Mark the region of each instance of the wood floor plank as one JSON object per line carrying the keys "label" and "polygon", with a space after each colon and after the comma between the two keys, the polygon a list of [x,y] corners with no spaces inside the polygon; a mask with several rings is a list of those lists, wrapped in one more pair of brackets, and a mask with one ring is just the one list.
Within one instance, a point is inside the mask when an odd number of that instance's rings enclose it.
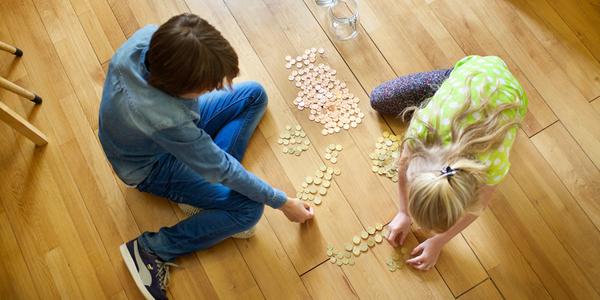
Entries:
{"label": "wood floor plank", "polygon": [[36,290],[30,273],[24,257],[13,231],[12,226],[3,208],[0,205],[0,246],[0,273],[0,291],[2,295],[8,299],[39,299],[40,297]]}
{"label": "wood floor plank", "polygon": [[[306,5],[311,11],[334,44],[341,55],[365,90],[370,91],[382,82],[394,78],[395,74],[381,53],[365,31],[359,26],[359,36],[350,43],[336,40],[328,29],[329,21],[326,10],[320,8],[313,1],[305,0]],[[452,291],[454,295],[458,295],[485,279],[487,275],[475,256],[462,237],[458,236],[445,246],[436,267]],[[390,182],[387,178],[383,178],[385,186],[391,196],[397,199],[397,184]],[[405,126],[386,119],[396,134],[403,134]],[[370,117],[378,118],[372,109],[366,114]],[[359,57],[356,53],[362,53]]]}
{"label": "wood floor plank", "polygon": [[[309,292],[312,299],[321,299],[325,300],[334,299],[344,300],[349,299],[359,299],[348,279],[341,268],[328,262],[325,262],[302,276],[302,279]],[[327,282],[327,285],[322,283]]]}
{"label": "wood floor plank", "polygon": [[503,299],[502,296],[491,280],[488,279],[483,282],[471,290],[457,298],[461,300],[476,300],[481,299],[498,300]]}
{"label": "wood floor plank", "polygon": [[531,31],[539,42],[550,54],[556,62],[572,80],[572,82],[580,91],[589,102],[600,95],[600,62],[594,58],[594,57],[548,2],[553,1],[539,0],[530,1],[516,0],[509,1],[511,7]]}
{"label": "wood floor plank", "polygon": [[69,267],[69,263],[64,256],[63,250],[59,247],[57,247],[48,252],[45,256],[45,260],[51,275],[60,293],[60,297],[63,299],[83,299],[83,296],[72,272]]}
{"label": "wood floor plank", "polygon": [[137,30],[141,27],[139,22],[134,15],[128,1],[116,0],[107,0],[110,7],[122,31],[126,38],[128,38]]}
{"label": "wood floor plank", "polygon": [[94,51],[76,14],[68,0],[35,0],[34,3],[55,49],[74,90],[86,116],[89,126],[95,130],[98,126],[98,115],[100,99],[102,91],[104,76],[99,62]]}
{"label": "wood floor plank", "polygon": [[92,46],[100,63],[104,63],[110,59],[116,50],[126,39],[124,34],[109,4],[106,0],[96,0],[92,1],[84,0],[70,0],[74,10],[78,17],[82,26],[86,33],[86,35]]}
{"label": "wood floor plank", "polygon": [[[553,149],[554,157],[544,158],[524,133],[520,132],[513,147],[511,158],[512,166],[510,172],[545,222],[560,241],[575,263],[593,286],[596,292],[600,291],[600,284],[595,280],[600,274],[600,259],[595,249],[600,249],[600,238],[589,238],[598,235],[598,228],[590,220],[590,215],[595,215],[597,220],[599,215],[598,196],[600,185],[600,174],[558,122],[534,136],[534,140],[546,138],[546,143],[551,143],[544,146],[540,145],[539,149],[548,150]],[[582,178],[586,178],[582,181],[591,189],[578,201],[571,195],[561,180],[566,183]],[[552,165],[559,165],[563,162],[576,161],[576,159],[583,163],[582,168],[569,172],[571,178],[559,178],[552,169]],[[557,157],[557,149],[566,148],[570,155]],[[586,174],[587,169],[596,172]],[[560,145],[554,144],[556,140],[560,141]],[[550,135],[552,142],[548,139]]]}
{"label": "wood floor plank", "polygon": [[539,93],[530,82],[521,69],[488,30],[484,25],[482,20],[467,6],[462,1],[450,0],[448,1],[435,1],[430,4],[436,15],[454,37],[466,54],[491,55],[499,56],[505,61],[511,72],[519,81],[527,94],[529,102],[527,114],[522,125],[528,136],[532,136],[546,127],[555,122],[557,118]]}
{"label": "wood floor plank", "polygon": [[512,175],[506,177],[503,182],[498,185],[498,189],[503,196],[502,198],[493,198],[491,208],[499,220],[512,220],[508,222],[502,222],[503,227],[515,241],[519,241],[516,245],[535,271],[552,297],[557,298],[571,298],[588,299],[598,297],[598,295],[589,281],[573,259],[568,253],[544,220],[533,206],[531,202]]}
{"label": "wood floor plank", "polygon": [[[573,196],[577,202],[564,205],[565,209],[569,211],[574,210],[578,211],[577,208],[571,208],[575,205],[579,205],[588,217],[595,224],[596,229],[600,229],[600,172],[593,164],[566,130],[562,124],[556,123],[531,139],[536,148],[544,157],[548,161],[551,168],[558,176]],[[580,238],[586,238],[584,233]],[[598,239],[591,239],[595,242]]]}
{"label": "wood floor plank", "polygon": [[548,4],[550,4],[575,33],[577,36],[594,56],[600,62],[600,34],[596,28],[600,28],[600,12],[598,9],[598,3],[593,0],[578,0],[574,1],[568,0],[559,0],[555,1],[548,1]]}
{"label": "wood floor plank", "polygon": [[[492,211],[489,210],[484,213],[473,223],[463,231],[464,235],[493,280],[504,297],[508,299],[552,299],[537,275],[517,247],[515,242],[510,237]],[[492,203],[503,196],[499,193],[495,193]],[[505,219],[502,223],[507,222]]]}
{"label": "wood floor plank", "polygon": [[572,83],[568,76],[557,64],[550,55],[539,43],[536,39],[530,39],[534,35],[517,15],[506,4],[496,0],[476,1],[469,0],[464,3],[470,5],[479,17],[486,20],[484,24],[488,30],[503,46],[506,51],[518,65],[559,119],[591,159],[596,166],[600,166],[600,132],[594,128],[600,128],[600,116],[594,113],[589,103]]}

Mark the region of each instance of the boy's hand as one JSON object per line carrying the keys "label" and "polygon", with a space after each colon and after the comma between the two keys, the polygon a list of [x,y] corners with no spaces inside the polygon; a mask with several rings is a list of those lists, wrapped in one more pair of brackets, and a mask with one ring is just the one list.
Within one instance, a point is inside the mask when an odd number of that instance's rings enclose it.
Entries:
{"label": "boy's hand", "polygon": [[389,235],[386,238],[393,247],[397,247],[403,244],[406,237],[410,231],[410,226],[412,222],[411,221],[410,216],[403,212],[399,212],[389,224],[388,227],[390,231]]}
{"label": "boy's hand", "polygon": [[303,201],[299,200],[295,198],[288,198],[282,207],[279,208],[285,215],[290,221],[294,222],[303,223],[307,220],[312,219],[314,215],[314,211],[312,207],[307,203]]}
{"label": "boy's hand", "polygon": [[406,263],[411,265],[415,268],[420,270],[425,271],[429,270],[434,267],[437,261],[442,248],[445,243],[440,239],[435,237],[435,236],[426,240],[413,249],[410,256],[419,255],[415,257],[407,260]]}

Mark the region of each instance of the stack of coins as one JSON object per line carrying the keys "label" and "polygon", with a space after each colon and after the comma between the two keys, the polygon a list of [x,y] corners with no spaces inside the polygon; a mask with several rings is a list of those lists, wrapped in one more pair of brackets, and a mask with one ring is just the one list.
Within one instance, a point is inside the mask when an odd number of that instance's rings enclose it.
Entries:
{"label": "stack of coins", "polygon": [[359,98],[350,93],[345,82],[341,81],[336,78],[337,71],[326,64],[322,64],[315,65],[317,54],[324,54],[324,49],[311,48],[305,50],[304,55],[295,57],[286,56],[286,68],[291,69],[294,65],[297,70],[292,70],[288,78],[290,81],[294,82],[295,86],[301,89],[294,101],[294,103],[300,111],[306,109],[310,111],[309,120],[317,122],[324,126],[321,132],[324,135],[336,133],[342,130],[357,127],[362,121],[365,116],[360,110],[358,106]]}
{"label": "stack of coins", "polygon": [[407,248],[402,247],[400,248],[395,250],[395,251],[391,256],[387,258],[386,263],[387,267],[390,272],[394,272],[397,270],[401,269],[404,265],[404,261],[409,257]]}
{"label": "stack of coins", "polygon": [[334,164],[337,163],[338,157],[340,151],[343,150],[343,146],[340,144],[331,144],[325,149],[325,153],[324,158]]}
{"label": "stack of coins", "polygon": [[286,125],[285,130],[280,135],[277,143],[283,146],[282,151],[283,153],[293,155],[300,156],[302,152],[307,151],[309,148],[310,142],[306,134],[302,129],[301,125],[297,125],[293,127],[290,125]]}
{"label": "stack of coins", "polygon": [[369,156],[372,161],[372,172],[385,176],[394,182],[398,182],[399,178],[398,173],[398,159],[400,155],[400,151],[401,137],[390,133],[384,130],[382,137],[379,137],[375,145],[375,149]]}
{"label": "stack of coins", "polygon": [[334,175],[338,176],[342,173],[339,169],[335,169],[322,164],[313,176],[307,176],[304,181],[298,189],[296,196],[300,199],[306,201],[310,201],[316,205],[321,205],[323,198],[327,193]]}

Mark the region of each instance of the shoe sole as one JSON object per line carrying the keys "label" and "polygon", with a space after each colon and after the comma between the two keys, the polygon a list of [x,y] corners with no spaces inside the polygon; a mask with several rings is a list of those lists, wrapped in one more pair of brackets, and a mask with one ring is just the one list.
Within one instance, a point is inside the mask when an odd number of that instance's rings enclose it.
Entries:
{"label": "shoe sole", "polygon": [[119,248],[120,248],[120,252],[123,259],[132,278],[145,299],[150,300],[155,300],[155,299],[146,288],[138,274],[138,271],[132,256],[127,248],[126,244],[122,244]]}

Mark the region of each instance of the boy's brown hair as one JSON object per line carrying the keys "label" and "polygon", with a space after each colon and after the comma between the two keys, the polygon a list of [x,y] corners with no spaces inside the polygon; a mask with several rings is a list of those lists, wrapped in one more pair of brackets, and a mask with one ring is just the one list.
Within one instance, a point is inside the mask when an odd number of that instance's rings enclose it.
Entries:
{"label": "boy's brown hair", "polygon": [[221,89],[226,84],[230,85],[233,79],[239,74],[238,59],[236,52],[218,30],[197,15],[187,13],[173,17],[163,24],[159,28],[153,35],[150,42],[146,63],[150,72],[149,83],[153,86],[173,96],[179,96],[183,94]]}

